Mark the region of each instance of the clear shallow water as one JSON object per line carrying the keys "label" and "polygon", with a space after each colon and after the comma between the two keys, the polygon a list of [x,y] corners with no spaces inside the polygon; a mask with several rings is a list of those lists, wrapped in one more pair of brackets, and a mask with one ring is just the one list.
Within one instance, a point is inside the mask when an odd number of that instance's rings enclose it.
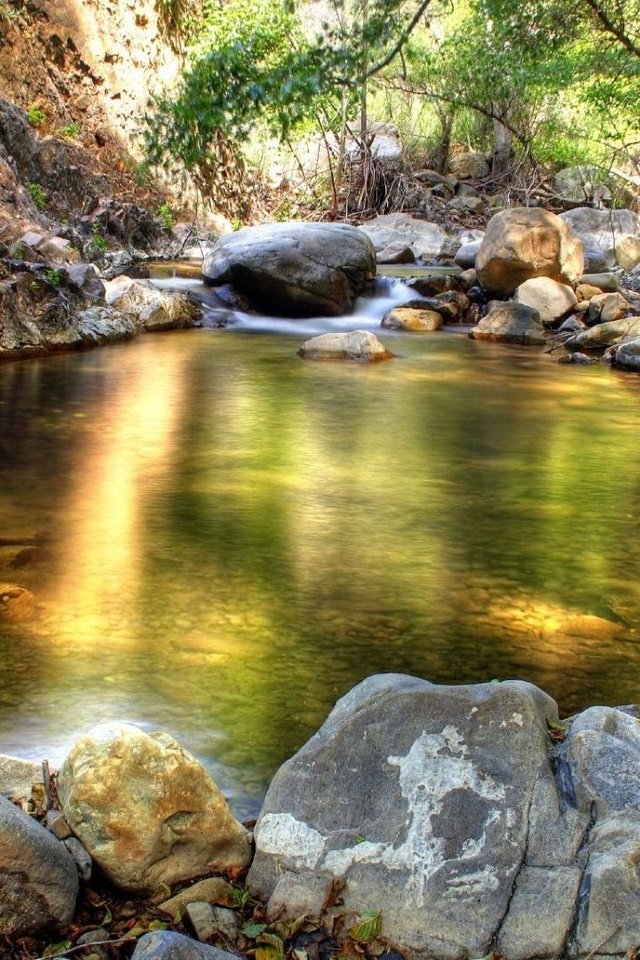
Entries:
{"label": "clear shallow water", "polygon": [[[301,338],[274,332],[203,330],[152,335],[129,344],[0,367],[0,538],[49,534],[48,554],[17,570],[11,565],[20,547],[0,547],[0,580],[25,584],[38,598],[38,616],[28,625],[0,626],[0,751],[59,761],[74,738],[98,721],[118,717],[169,731],[207,763],[239,813],[254,812],[274,769],[316,730],[337,698],[361,678],[379,671],[411,672],[441,683],[520,677],[537,682],[558,699],[565,714],[594,702],[619,703],[637,700],[640,677],[640,380],[599,368],[561,367],[541,351],[472,342],[459,333],[385,337],[398,359],[372,366],[308,363],[295,356]],[[576,615],[600,616],[624,625],[614,639],[562,629]]]}

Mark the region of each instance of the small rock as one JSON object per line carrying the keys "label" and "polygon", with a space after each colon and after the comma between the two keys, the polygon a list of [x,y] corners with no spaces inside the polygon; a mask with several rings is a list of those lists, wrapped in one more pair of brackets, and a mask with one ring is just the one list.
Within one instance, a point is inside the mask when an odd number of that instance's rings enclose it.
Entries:
{"label": "small rock", "polygon": [[35,599],[33,594],[23,586],[7,583],[0,583],[0,623],[22,623],[31,619],[35,611]]}
{"label": "small rock", "polygon": [[0,755],[0,793],[15,803],[23,801],[28,803],[32,798],[33,784],[38,783],[38,793],[43,786],[42,764],[7,755]]}
{"label": "small rock", "polygon": [[407,282],[406,286],[422,296],[427,297],[435,296],[439,294],[457,289],[457,278],[448,274],[431,274],[429,275],[413,278]]}
{"label": "small rock", "polygon": [[615,274],[608,272],[601,272],[599,273],[584,273],[580,279],[580,284],[585,284],[599,288],[599,292],[617,292],[619,289],[619,282],[618,278]]}
{"label": "small rock", "polygon": [[304,358],[316,360],[343,360],[365,362],[375,362],[390,359],[394,356],[372,332],[361,330],[356,330],[346,333],[326,333],[305,342],[297,353]]}
{"label": "small rock", "polygon": [[208,903],[200,901],[192,901],[186,907],[186,914],[196,936],[199,941],[208,941],[213,939],[216,932],[216,927],[214,922],[213,907]]}
{"label": "small rock", "polygon": [[49,809],[46,814],[45,822],[46,828],[56,836],[60,840],[64,840],[72,836],[72,832],[64,816],[60,810],[53,809]]}
{"label": "small rock", "polygon": [[516,343],[524,345],[538,345],[546,342],[546,335],[538,312],[530,307],[512,302],[490,301],[488,314],[470,331],[469,336],[473,339],[482,339]]}
{"label": "small rock", "polygon": [[200,943],[180,934],[170,931],[160,931],[146,934],[141,937],[130,960],[238,960],[237,955],[206,944]]}
{"label": "small rock", "polygon": [[626,314],[629,308],[629,304],[625,297],[620,293],[603,293],[592,297],[589,301],[588,312],[588,321],[589,325],[614,321],[622,319]]}
{"label": "small rock", "polygon": [[63,841],[65,846],[69,851],[75,862],[78,872],[79,877],[84,883],[88,883],[91,878],[92,872],[92,861],[90,856],[83,844],[75,837],[70,837]]}
{"label": "small rock", "polygon": [[591,365],[598,362],[594,358],[590,358],[585,354],[578,352],[572,352],[574,353],[565,354],[558,358],[558,363],[563,364]]}
{"label": "small rock", "polygon": [[381,322],[381,326],[386,329],[401,330],[416,332],[435,332],[443,326],[443,318],[441,314],[433,310],[404,306],[398,306],[387,312]]}
{"label": "small rock", "polygon": [[542,324],[553,325],[568,315],[576,305],[577,298],[571,287],[547,277],[536,277],[528,280],[519,286],[515,292],[514,298],[516,302],[529,306],[538,311]]}
{"label": "small rock", "polygon": [[462,290],[466,292],[477,284],[477,274],[474,268],[470,268],[465,270],[457,276],[457,280]]}
{"label": "small rock", "polygon": [[407,264],[415,262],[415,255],[411,247],[401,241],[397,241],[390,244],[376,254],[377,263],[382,264]]}
{"label": "small rock", "polygon": [[159,909],[173,918],[175,922],[180,922],[188,904],[195,901],[204,902],[208,904],[232,902],[232,887],[227,881],[221,878],[206,878],[191,885],[159,905]]}
{"label": "small rock", "polygon": [[469,270],[474,268],[477,255],[481,246],[482,240],[476,240],[462,245],[455,254],[454,261],[465,270]]}
{"label": "small rock", "polygon": [[490,169],[488,160],[486,155],[479,152],[472,151],[463,153],[451,158],[449,165],[449,170],[451,174],[459,179],[479,179],[488,176]]}

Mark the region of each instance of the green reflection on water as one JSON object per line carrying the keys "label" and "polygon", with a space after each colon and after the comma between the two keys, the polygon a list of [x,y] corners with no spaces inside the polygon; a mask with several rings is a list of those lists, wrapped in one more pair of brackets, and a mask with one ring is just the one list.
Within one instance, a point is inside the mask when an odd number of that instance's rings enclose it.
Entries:
{"label": "green reflection on water", "polygon": [[[519,676],[541,684],[570,712],[595,701],[616,703],[637,699],[640,586],[638,581],[639,415],[637,382],[598,368],[562,368],[542,353],[475,343],[455,335],[393,340],[398,360],[369,368],[300,362],[294,338],[207,331],[155,336],[123,347],[0,368],[1,536],[49,531],[50,555],[16,571],[10,566],[17,549],[0,549],[1,579],[22,582],[38,595],[40,616],[27,627],[5,628],[1,636],[4,670],[0,693],[0,749],[58,758],[72,738],[98,720],[118,717],[168,729],[213,766],[224,787],[257,798],[277,765],[317,729],[338,696],[363,677],[379,671],[411,672],[442,683]],[[578,613],[625,623],[619,636],[562,627]]]}

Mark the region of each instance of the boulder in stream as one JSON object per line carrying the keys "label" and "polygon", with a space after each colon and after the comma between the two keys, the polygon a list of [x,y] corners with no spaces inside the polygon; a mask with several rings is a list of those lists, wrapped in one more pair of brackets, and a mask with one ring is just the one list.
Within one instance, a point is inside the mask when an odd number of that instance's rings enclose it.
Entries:
{"label": "boulder in stream", "polygon": [[295,222],[266,224],[245,228],[221,238],[204,257],[202,272],[204,282],[216,286],[230,284],[248,299],[251,305],[265,314],[290,316],[339,315],[351,312],[355,299],[376,274],[376,257],[374,248],[367,236],[358,228],[345,224]]}
{"label": "boulder in stream", "polygon": [[546,343],[546,335],[538,311],[528,306],[510,301],[490,301],[488,312],[469,333],[469,338],[481,340],[490,340],[529,345],[537,345]]}
{"label": "boulder in stream", "polygon": [[302,358],[316,360],[336,360],[364,362],[376,362],[393,358],[394,354],[390,352],[374,334],[365,330],[356,330],[348,332],[332,332],[319,335],[305,342],[298,352]]}
{"label": "boulder in stream", "polygon": [[475,267],[482,286],[492,295],[500,297],[510,297],[521,284],[533,277],[545,276],[564,284],[573,285],[579,279],[583,271],[583,245],[563,219],[550,212],[540,208],[511,208],[495,214],[489,222],[476,260]]}

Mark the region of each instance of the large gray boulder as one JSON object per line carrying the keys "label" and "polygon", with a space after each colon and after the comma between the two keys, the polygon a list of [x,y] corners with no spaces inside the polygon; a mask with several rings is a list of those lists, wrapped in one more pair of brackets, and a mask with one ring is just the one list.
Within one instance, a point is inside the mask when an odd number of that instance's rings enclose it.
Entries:
{"label": "large gray boulder", "polygon": [[218,286],[230,283],[255,307],[263,312],[292,316],[339,315],[351,312],[354,300],[376,273],[375,250],[366,235],[356,227],[344,224],[314,223],[277,223],[245,228],[221,238],[204,257],[202,271],[204,282]]}
{"label": "large gray boulder", "polygon": [[495,214],[489,222],[479,251],[476,258],[475,267],[481,284],[490,294],[505,298],[511,296],[522,283],[534,277],[545,276],[565,284],[573,285],[582,276],[584,261],[582,243],[574,234],[565,221],[551,212],[538,208],[511,208]]}
{"label": "large gray boulder", "polygon": [[[256,856],[248,878],[251,889],[270,899],[269,911],[296,910],[299,904],[319,909],[333,877],[347,881],[342,895],[346,909],[358,913],[381,908],[384,935],[425,955],[447,958],[485,955],[500,929],[528,850],[540,841],[531,842],[529,811],[538,781],[553,793],[554,783],[548,758],[545,719],[557,717],[555,702],[533,686],[516,682],[470,686],[436,686],[417,678],[389,675],[369,678],[340,700],[322,728],[277,774],[269,790],[256,827]],[[570,915],[572,900],[562,896],[553,909]]]}
{"label": "large gray boulder", "polygon": [[150,735],[130,724],[100,724],[73,745],[58,774],[58,791],[63,812],[71,828],[109,879],[119,887],[134,892],[152,892],[166,885],[214,871],[240,871],[249,863],[250,849],[247,831],[233,817],[222,795],[203,767],[167,734],[157,733]]}
{"label": "large gray boulder", "polygon": [[64,845],[35,821],[5,798],[0,796],[0,936],[20,936],[35,933],[48,926],[67,922],[72,918],[78,893],[78,877],[75,863]]}
{"label": "large gray boulder", "polygon": [[619,266],[626,270],[632,270],[640,261],[640,218],[628,209],[597,209],[589,207],[580,207],[563,213],[559,216],[582,242],[592,269],[594,264],[598,264],[597,270],[613,268]]}
{"label": "large gray boulder", "polygon": [[424,959],[463,960],[497,951],[512,960],[603,954],[621,957],[640,937],[640,877],[637,866],[640,843],[640,723],[622,710],[594,707],[575,718],[565,737],[557,722],[557,705],[537,687],[515,681],[467,686],[438,686],[404,675],[371,676],[340,700],[319,732],[275,774],[256,827],[256,856],[248,878],[250,888],[268,900],[268,916],[317,913],[335,881],[341,881],[342,910],[356,914],[381,910],[382,933],[388,940]]}

